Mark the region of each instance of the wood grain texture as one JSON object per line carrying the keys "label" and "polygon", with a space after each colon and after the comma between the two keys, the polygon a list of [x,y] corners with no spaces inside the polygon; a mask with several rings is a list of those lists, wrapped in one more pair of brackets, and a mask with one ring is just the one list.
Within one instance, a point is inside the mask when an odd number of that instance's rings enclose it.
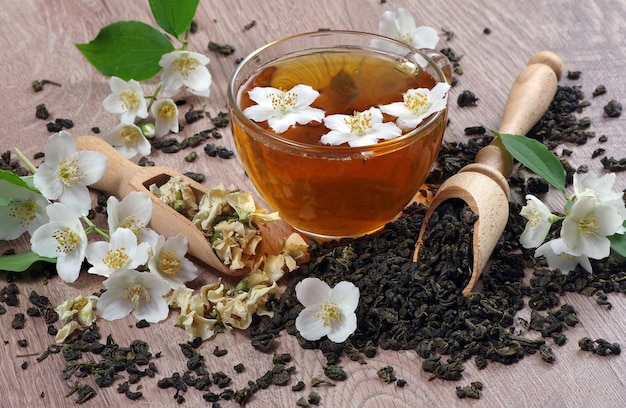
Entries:
{"label": "wood grain texture", "polygon": [[[451,93],[450,123],[444,139],[464,141],[463,128],[481,124],[497,130],[511,83],[533,54],[545,48],[562,56],[566,70],[583,72],[578,81],[562,79],[563,84],[580,86],[592,104],[582,114],[590,117],[592,130],[609,138],[606,144],[592,138],[586,145],[573,148],[571,160],[575,165],[588,164],[591,171],[601,172],[600,159],[591,159],[591,152],[600,147],[607,149],[606,156],[626,157],[624,118],[605,118],[602,108],[611,98],[626,103],[626,83],[623,79],[623,66],[626,61],[625,0],[570,1],[566,0],[490,1],[442,0],[434,3],[414,0],[272,0],[201,0],[197,17],[199,31],[190,38],[190,49],[209,53],[214,81],[209,100],[187,99],[188,105],[204,106],[214,114],[226,110],[226,85],[237,60],[267,42],[301,32],[327,28],[376,32],[383,11],[406,7],[422,24],[455,32],[451,41],[442,38],[439,48],[449,46],[464,57],[461,61],[464,73]],[[382,351],[364,365],[345,361],[348,380],[333,387],[318,387],[324,407],[616,407],[626,406],[626,363],[623,356],[601,358],[578,350],[577,340],[584,336],[626,343],[626,298],[612,295],[613,309],[598,307],[592,299],[569,294],[562,299],[575,307],[582,323],[566,331],[569,341],[557,350],[557,361],[549,366],[536,355],[527,357],[514,366],[490,365],[480,372],[469,362],[461,382],[430,381],[420,367],[421,359],[412,351]],[[53,118],[71,118],[76,124],[71,133],[76,136],[90,134],[93,126],[105,130],[119,119],[102,108],[102,101],[109,92],[108,81],[88,64],[72,44],[90,41],[104,25],[127,18],[152,23],[147,1],[79,0],[0,0],[0,72],[3,85],[0,94],[1,152],[17,147],[29,157],[42,150],[49,135],[44,122],[35,118],[35,106],[45,102]],[[15,357],[24,354],[41,352],[52,342],[41,319],[29,318],[23,330],[12,330],[10,323],[15,312],[25,312],[31,289],[46,295],[55,305],[72,296],[100,291],[101,277],[84,275],[72,286],[53,278],[45,285],[40,281],[20,283],[20,305],[0,317],[0,363],[3,373],[0,383],[0,407],[75,407],[73,398],[64,397],[74,380],[64,381],[59,374],[65,362],[58,354],[37,364],[34,357]],[[245,332],[222,333],[201,347],[210,370],[221,369],[234,378],[233,388],[239,388],[271,367],[271,357],[254,351]],[[134,318],[99,323],[104,336],[111,332],[118,343],[125,344],[138,337],[147,340],[153,352],[162,352],[157,378],[185,369],[177,344],[188,339],[184,331],[173,326],[177,317],[173,312],[166,321],[142,330],[134,328]],[[237,159],[223,160],[207,157],[199,150],[200,159],[190,165],[183,160],[184,153],[169,156],[156,151],[150,158],[158,164],[182,171],[196,171],[208,174],[207,188],[220,182],[253,191]],[[175,406],[172,390],[159,390],[155,380],[141,380],[145,397],[132,403],[112,387],[98,391],[98,396],[84,406],[123,406],[146,407]],[[301,349],[293,337],[281,335],[278,352],[292,352],[297,370],[296,379],[322,378],[324,359],[319,351]],[[272,387],[256,394],[247,407],[294,407],[296,400],[311,390],[295,393],[288,387]],[[458,400],[453,388],[481,380],[485,385],[482,400]],[[383,365],[394,365],[397,376],[409,382],[404,389],[382,383],[375,374]],[[458,109],[455,97],[465,89],[472,90],[480,99],[476,107]],[[235,45],[236,53],[228,57],[206,51],[209,40]],[[28,237],[0,243],[0,252],[10,248],[20,251],[28,247]],[[62,87],[50,86],[35,94],[30,85],[35,78],[61,82]],[[182,407],[207,406],[200,393],[190,390]],[[194,287],[216,280],[216,274],[200,265],[202,272]],[[210,127],[206,120],[186,127],[179,137]],[[607,94],[592,99],[591,92],[600,84],[607,86]],[[230,352],[219,360],[211,354],[216,345]],[[232,366],[244,361],[247,372],[235,376]],[[227,129],[220,144],[235,149]],[[626,189],[626,176],[618,174],[617,188]],[[552,194],[548,202],[558,208],[561,197]],[[28,339],[28,348],[18,347],[18,339]],[[257,26],[245,32],[244,26],[254,20]],[[486,26],[492,30],[490,36],[482,33]],[[30,362],[27,369],[20,368],[24,361]],[[221,406],[237,406],[232,400]],[[519,315],[528,319],[528,310]]]}

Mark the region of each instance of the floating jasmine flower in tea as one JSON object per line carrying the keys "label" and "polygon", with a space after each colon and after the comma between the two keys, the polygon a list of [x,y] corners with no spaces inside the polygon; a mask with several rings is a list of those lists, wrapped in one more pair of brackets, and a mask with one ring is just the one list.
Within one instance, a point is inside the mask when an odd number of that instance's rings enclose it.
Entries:
{"label": "floating jasmine flower in tea", "polygon": [[397,117],[396,123],[402,130],[407,131],[414,129],[426,118],[432,114],[444,110],[447,106],[447,101],[450,85],[444,82],[439,82],[431,89],[426,88],[410,89],[403,94],[403,102],[396,102],[386,105],[379,106],[382,112]]}
{"label": "floating jasmine flower in tea", "polygon": [[335,146],[347,143],[352,147],[358,147],[376,144],[380,140],[388,140],[399,136],[403,133],[401,129],[391,122],[383,122],[383,115],[380,109],[374,107],[362,112],[355,112],[351,115],[346,115],[340,114],[330,115],[324,118],[324,123],[331,131],[322,136],[320,140],[323,144],[335,145]]}
{"label": "floating jasmine flower in tea", "polygon": [[113,76],[110,80],[110,85],[112,93],[104,99],[103,104],[104,108],[110,113],[121,114],[121,124],[133,124],[136,117],[145,118],[148,116],[147,105],[142,88],[138,82],[134,80],[125,81],[117,77]]}
{"label": "floating jasmine flower in tea", "polygon": [[248,95],[252,101],[258,104],[250,106],[244,110],[244,114],[249,118],[257,122],[268,121],[268,125],[278,134],[285,132],[288,128],[296,124],[304,125],[313,121],[317,122],[321,122],[324,116],[324,111],[310,106],[315,100],[319,96],[319,92],[307,85],[296,85],[288,91],[284,91],[270,87],[257,87],[249,91]]}
{"label": "floating jasmine flower in tea", "polygon": [[330,288],[326,283],[317,278],[306,278],[297,284],[295,289],[297,298],[305,308],[301,312],[296,319],[295,324],[297,329],[304,338],[310,341],[315,341],[325,336],[330,340],[337,343],[342,343],[356,330],[357,320],[355,312],[359,301],[359,289],[350,282],[339,282],[334,288]]}

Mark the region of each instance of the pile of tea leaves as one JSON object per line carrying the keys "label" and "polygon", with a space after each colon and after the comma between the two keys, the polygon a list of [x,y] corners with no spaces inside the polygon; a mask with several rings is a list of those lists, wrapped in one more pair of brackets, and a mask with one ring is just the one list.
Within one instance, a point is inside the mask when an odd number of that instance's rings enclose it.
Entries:
{"label": "pile of tea leaves", "polygon": [[[353,239],[310,244],[311,262],[291,275],[284,294],[270,299],[267,306],[274,311],[274,318],[257,318],[250,333],[252,344],[262,351],[272,350],[272,340],[283,331],[296,336],[301,347],[320,349],[327,360],[327,366],[339,366],[342,356],[364,363],[364,357],[373,357],[379,349],[414,350],[423,359],[422,367],[432,379],[457,380],[462,378],[465,364],[470,360],[481,370],[491,362],[511,364],[538,352],[543,361],[550,363],[556,360],[552,347],[561,346],[567,341],[565,329],[578,323],[576,310],[560,298],[565,292],[573,292],[592,297],[603,307],[612,307],[606,294],[613,292],[626,293],[625,260],[613,255],[605,260],[592,262],[594,272],[590,274],[579,267],[567,274],[549,270],[544,263],[533,256],[534,251],[522,248],[518,240],[527,220],[520,215],[521,204],[510,203],[508,224],[493,253],[490,266],[483,273],[476,291],[464,296],[460,293],[468,282],[472,258],[473,225],[477,218],[463,201],[451,199],[441,203],[430,218],[418,262],[412,262],[413,251],[426,209],[423,205],[414,204],[406,209],[403,215],[376,234]],[[312,342],[301,337],[295,327],[295,319],[303,308],[295,296],[295,285],[306,276],[314,276],[333,286],[341,281],[350,281],[359,288],[361,296],[357,312],[358,327],[344,344],[335,344],[325,339]],[[591,136],[586,121],[581,122],[573,115],[587,105],[577,87],[560,87],[546,117],[533,130],[533,137],[541,139],[549,132],[552,142],[560,136],[562,142],[569,140],[568,130],[577,133],[577,143],[583,143]],[[491,136],[479,135],[466,143],[445,143],[439,156],[439,168],[431,175],[432,179],[445,178],[473,160],[476,152],[491,140]],[[579,339],[580,348],[601,355],[615,355],[621,352],[621,345],[601,339]],[[458,397],[479,397],[482,387],[457,387]],[[524,193],[533,188],[519,173],[515,179]],[[530,320],[523,319],[516,314],[527,306],[531,311]],[[525,271],[532,270],[532,278],[524,280]],[[566,165],[570,178],[574,171]]]}

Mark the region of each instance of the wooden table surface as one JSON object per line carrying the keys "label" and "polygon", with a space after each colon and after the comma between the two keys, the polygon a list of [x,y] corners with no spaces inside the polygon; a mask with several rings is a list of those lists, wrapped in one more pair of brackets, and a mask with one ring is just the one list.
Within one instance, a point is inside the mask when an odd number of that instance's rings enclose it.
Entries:
{"label": "wooden table surface", "polygon": [[[597,135],[606,135],[609,141],[601,146],[596,138],[575,149],[570,161],[575,165],[588,164],[591,171],[601,172],[600,158],[591,159],[591,152],[599,147],[607,148],[606,156],[626,157],[625,118],[605,118],[602,108],[611,98],[626,103],[626,83],[623,79],[626,56],[626,0],[531,0],[523,1],[457,0],[426,1],[408,0],[230,0],[201,0],[197,16],[198,30],[190,39],[189,49],[209,54],[213,83],[209,100],[188,100],[214,114],[226,110],[226,83],[238,60],[269,41],[292,34],[324,28],[377,32],[383,11],[407,7],[421,24],[455,32],[452,39],[441,38],[438,48],[451,47],[462,56],[463,73],[450,95],[450,122],[445,140],[464,140],[463,128],[481,124],[497,129],[510,85],[533,53],[543,49],[555,51],[564,61],[566,71],[581,71],[580,80],[562,79],[561,84],[580,86],[592,105],[584,111]],[[428,381],[429,375],[420,369],[421,359],[413,351],[382,351],[364,365],[349,361],[343,363],[349,379],[332,387],[316,388],[322,398],[320,407],[444,407],[457,406],[524,407],[626,407],[626,356],[601,357],[580,351],[576,340],[585,336],[626,343],[626,299],[620,295],[612,295],[613,309],[601,308],[590,298],[570,293],[563,298],[577,309],[581,324],[567,330],[568,342],[558,350],[555,364],[543,363],[538,355],[528,356],[512,367],[493,363],[481,372],[468,363],[461,382]],[[133,19],[153,24],[147,1],[83,0],[0,0],[0,75],[3,84],[0,92],[1,152],[17,147],[29,158],[43,149],[49,134],[43,121],[35,117],[35,106],[45,102],[53,118],[68,118],[74,120],[73,136],[88,134],[94,125],[103,130],[118,122],[118,117],[103,110],[102,101],[109,93],[108,79],[93,69],[72,44],[91,41],[101,27],[114,21]],[[37,363],[36,356],[53,341],[41,319],[28,318],[24,330],[11,329],[12,315],[27,310],[30,290],[46,295],[55,305],[72,296],[100,291],[102,278],[84,273],[75,284],[67,284],[54,277],[45,284],[40,280],[18,282],[20,305],[0,317],[0,407],[75,407],[74,397],[64,397],[75,380],[62,380],[60,371],[65,363],[59,354]],[[134,317],[99,324],[103,337],[110,333],[119,344],[127,344],[137,337],[146,340],[154,353],[161,351],[156,378],[141,380],[144,396],[133,403],[111,387],[102,390],[84,406],[175,406],[172,389],[159,390],[156,379],[186,369],[178,344],[189,340],[185,331],[174,326],[177,313],[171,313],[169,319],[145,329],[134,328]],[[235,331],[218,335],[200,348],[212,369],[232,374],[234,388],[242,387],[271,367],[271,357],[253,350],[246,332]],[[179,155],[152,154],[151,159],[161,165],[210,174],[207,187],[221,182],[252,191],[237,158],[227,160],[205,157],[200,149],[201,159],[189,164]],[[323,378],[324,358],[319,351],[301,349],[293,337],[282,334],[277,351],[293,353],[297,379]],[[256,393],[247,407],[295,407],[298,398],[309,395],[310,387],[296,394],[290,387],[273,387]],[[474,380],[486,384],[481,400],[459,400],[455,394],[455,385],[467,385]],[[383,383],[375,373],[380,367],[392,364],[398,377],[408,381],[404,388]],[[480,99],[476,108],[459,108],[455,101],[459,92],[471,89]],[[235,54],[226,57],[207,51],[208,40],[234,45]],[[183,406],[210,406],[197,390],[188,391]],[[10,248],[20,251],[27,249],[28,237],[0,244],[0,252]],[[34,93],[30,82],[43,79],[59,82],[62,87],[47,85],[42,92]],[[196,286],[216,280],[217,275],[200,264],[201,275]],[[206,120],[185,127],[180,138],[211,126]],[[592,91],[601,83],[607,87],[607,94],[592,99]],[[235,149],[230,133],[225,128],[221,145]],[[218,361],[211,353],[217,345],[229,352]],[[232,366],[244,361],[247,372],[235,376]],[[626,175],[617,173],[617,189],[626,188]],[[18,347],[18,339],[28,339],[28,347]],[[257,25],[246,31],[244,26],[254,20]],[[237,406],[231,400],[221,406]],[[0,286],[7,285],[3,276]]]}

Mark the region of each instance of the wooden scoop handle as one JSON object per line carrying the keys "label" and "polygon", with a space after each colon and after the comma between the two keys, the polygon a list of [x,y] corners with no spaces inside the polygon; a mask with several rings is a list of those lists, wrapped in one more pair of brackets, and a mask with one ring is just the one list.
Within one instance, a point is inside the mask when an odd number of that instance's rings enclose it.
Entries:
{"label": "wooden scoop handle", "polygon": [[[564,64],[558,55],[549,51],[541,51],[532,56],[526,67],[518,76],[512,86],[505,107],[499,133],[524,135],[534,126],[547,110],[555,94],[558,82],[562,74]],[[474,162],[484,164],[496,170],[507,178],[511,175],[513,166],[513,159],[501,144],[500,140],[496,138],[493,142],[479,151]]]}
{"label": "wooden scoop handle", "polygon": [[91,136],[82,136],[76,139],[76,145],[78,150],[87,150],[100,152],[108,158],[109,164],[106,175],[97,182],[90,186],[98,190],[115,196],[121,199],[125,195],[126,189],[136,172],[143,168],[124,158],[115,148],[99,137]]}

